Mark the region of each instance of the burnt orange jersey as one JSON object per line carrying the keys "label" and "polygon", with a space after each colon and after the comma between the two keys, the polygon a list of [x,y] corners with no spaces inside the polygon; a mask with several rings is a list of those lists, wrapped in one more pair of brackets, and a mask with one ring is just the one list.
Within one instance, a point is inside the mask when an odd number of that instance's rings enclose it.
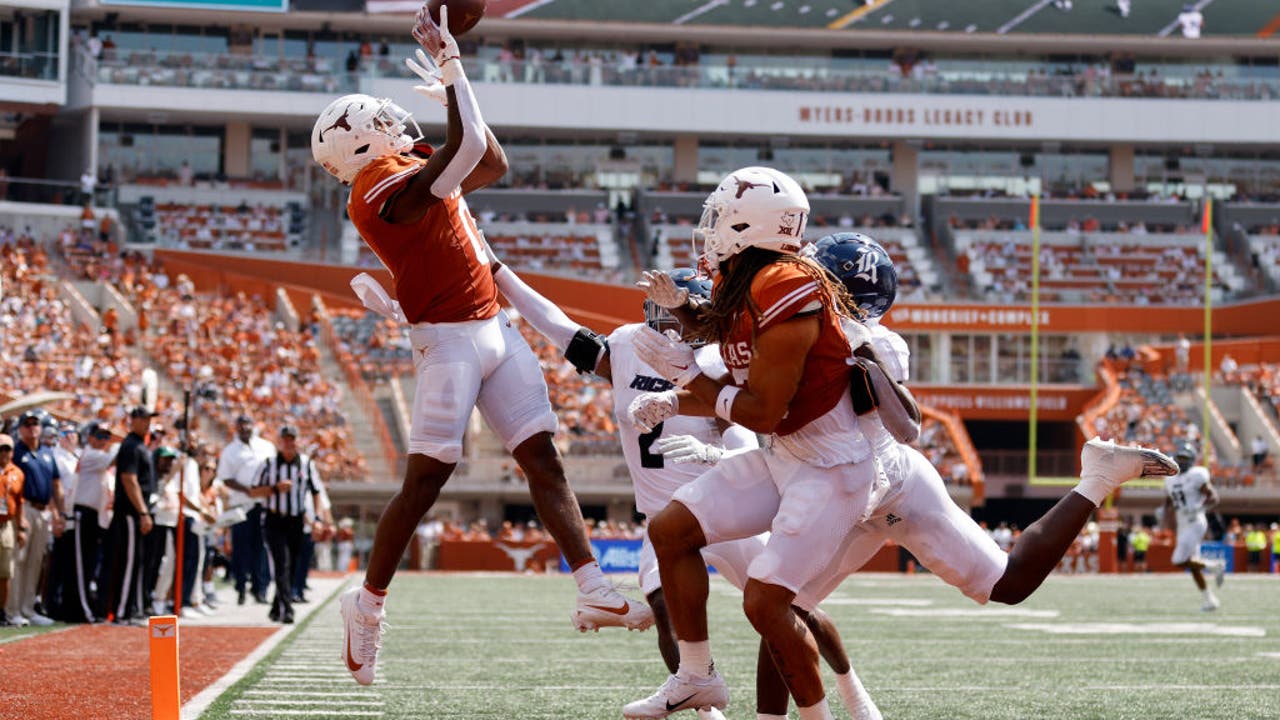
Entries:
{"label": "burnt orange jersey", "polygon": [[[747,386],[748,371],[752,355],[754,337],[812,307],[821,303],[821,327],[819,337],[806,359],[799,387],[789,406],[787,414],[774,432],[779,435],[790,434],[831,410],[848,390],[850,367],[846,361],[851,355],[849,344],[840,326],[833,299],[828,296],[814,277],[794,263],[774,263],[759,271],[751,284],[750,295],[753,305],[741,310],[728,337],[721,345],[721,353],[735,385]],[[751,306],[758,313],[752,317]]]}
{"label": "burnt orange jersey", "polygon": [[354,179],[348,205],[348,214],[363,239],[392,274],[395,294],[409,322],[459,322],[491,318],[498,313],[497,291],[481,243],[478,230],[459,190],[432,205],[421,219],[412,224],[391,224],[378,215],[383,208],[426,163],[425,159],[408,155],[386,155],[378,158],[361,169]]}

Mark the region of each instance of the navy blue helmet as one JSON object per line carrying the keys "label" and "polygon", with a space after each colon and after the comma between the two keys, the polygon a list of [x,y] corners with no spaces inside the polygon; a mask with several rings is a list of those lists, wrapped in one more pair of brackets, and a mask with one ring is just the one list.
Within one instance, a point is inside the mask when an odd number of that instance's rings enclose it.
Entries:
{"label": "navy blue helmet", "polygon": [[842,282],[859,307],[866,313],[868,318],[877,318],[888,312],[896,298],[898,279],[896,269],[888,252],[875,240],[861,233],[841,232],[822,237],[814,243],[813,257],[833,275]]}
{"label": "navy blue helmet", "polygon": [[1179,466],[1180,472],[1185,473],[1194,465],[1199,453],[1193,443],[1189,441],[1183,440],[1177,444],[1173,457]]}
{"label": "navy blue helmet", "polygon": [[[710,298],[712,284],[709,278],[699,275],[694,269],[685,267],[672,270],[668,274],[677,286],[688,291],[691,297]],[[671,329],[683,336],[685,331],[681,323],[669,310],[658,305],[646,298],[644,302],[645,321],[648,326],[660,332]]]}

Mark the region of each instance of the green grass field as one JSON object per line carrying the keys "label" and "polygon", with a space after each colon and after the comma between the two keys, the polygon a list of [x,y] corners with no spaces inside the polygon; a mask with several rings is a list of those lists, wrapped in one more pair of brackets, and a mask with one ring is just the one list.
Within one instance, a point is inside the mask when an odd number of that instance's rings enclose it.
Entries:
{"label": "green grass field", "polygon": [[[1188,576],[1053,576],[1029,602],[1017,607],[976,605],[932,576],[864,575],[848,580],[825,606],[839,626],[859,674],[889,720],[957,718],[995,719],[1280,719],[1280,580],[1272,576],[1230,577],[1219,593],[1223,607],[1218,613],[1200,613],[1199,596]],[[338,660],[341,632],[333,599],[202,716],[207,719],[250,717],[327,718],[621,718],[621,705],[651,692],[666,678],[653,632],[606,631],[580,636],[568,619],[574,596],[573,582],[560,576],[404,576],[396,579],[388,605],[390,623],[375,685],[363,689],[349,679]],[[717,664],[731,685],[730,719],[753,720],[756,637],[742,615],[735,590],[716,577],[711,596],[712,645]],[[827,671],[828,689],[837,718],[846,718]]]}

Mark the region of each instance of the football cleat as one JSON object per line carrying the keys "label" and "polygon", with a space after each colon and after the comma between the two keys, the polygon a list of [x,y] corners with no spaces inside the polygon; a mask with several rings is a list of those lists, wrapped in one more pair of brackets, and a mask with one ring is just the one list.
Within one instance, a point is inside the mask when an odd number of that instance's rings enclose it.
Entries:
{"label": "football cleat", "polygon": [[597,631],[602,627],[625,627],[631,630],[645,630],[654,624],[654,616],[650,607],[645,603],[632,600],[624,596],[611,586],[606,585],[588,593],[580,591],[577,597],[577,605],[572,616],[573,625],[581,632]]}
{"label": "football cleat", "polygon": [[1211,596],[1206,598],[1201,608],[1202,611],[1207,612],[1216,611],[1221,606],[1219,601],[1215,596]]}
{"label": "football cleat", "polygon": [[1081,479],[1097,477],[1103,480],[1113,490],[1129,480],[1139,478],[1159,477],[1175,475],[1180,471],[1173,459],[1158,451],[1142,447],[1117,445],[1113,441],[1094,438],[1086,443],[1081,454]]}
{"label": "football cleat", "polygon": [[377,657],[381,647],[381,634],[384,627],[385,612],[373,613],[366,612],[359,607],[359,595],[361,588],[355,587],[343,593],[340,599],[340,609],[343,620],[343,636],[342,659],[347,669],[360,685],[371,685],[374,680]]}
{"label": "football cleat", "polygon": [[701,708],[697,710],[697,715],[700,720],[727,720],[720,710],[714,707],[709,707],[707,708]]}
{"label": "football cleat", "polygon": [[709,677],[702,679],[683,676],[678,673],[669,676],[666,682],[652,695],[647,698],[627,704],[623,710],[623,716],[628,720],[642,720],[656,718],[665,718],[674,713],[682,710],[715,708],[721,710],[727,707],[729,698],[727,687],[722,677],[713,669]]}
{"label": "football cleat", "polygon": [[1225,560],[1219,560],[1213,567],[1214,578],[1215,586],[1221,588],[1225,579],[1225,572],[1226,564]]}
{"label": "football cleat", "polygon": [[29,619],[31,625],[42,627],[53,625],[55,621],[48,617],[39,613],[34,613]]}

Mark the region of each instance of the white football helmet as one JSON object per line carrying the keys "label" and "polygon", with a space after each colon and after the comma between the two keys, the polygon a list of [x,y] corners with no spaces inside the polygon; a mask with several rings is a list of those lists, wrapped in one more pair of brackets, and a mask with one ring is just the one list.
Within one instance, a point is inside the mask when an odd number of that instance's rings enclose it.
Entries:
{"label": "white football helmet", "polygon": [[779,252],[793,254],[799,252],[810,209],[806,195],[797,182],[787,175],[772,168],[754,166],[740,169],[729,174],[707,198],[699,225],[694,231],[694,244],[700,244],[703,255],[713,267],[717,267],[727,259],[749,247],[759,247]]}
{"label": "white football helmet", "polygon": [[[362,167],[381,155],[406,153],[423,135],[409,112],[401,108],[389,99],[381,99],[362,94],[351,94],[336,99],[321,112],[313,128],[311,143],[314,159],[330,173],[346,184],[350,184]],[[410,124],[414,133],[412,137],[406,132]]]}

